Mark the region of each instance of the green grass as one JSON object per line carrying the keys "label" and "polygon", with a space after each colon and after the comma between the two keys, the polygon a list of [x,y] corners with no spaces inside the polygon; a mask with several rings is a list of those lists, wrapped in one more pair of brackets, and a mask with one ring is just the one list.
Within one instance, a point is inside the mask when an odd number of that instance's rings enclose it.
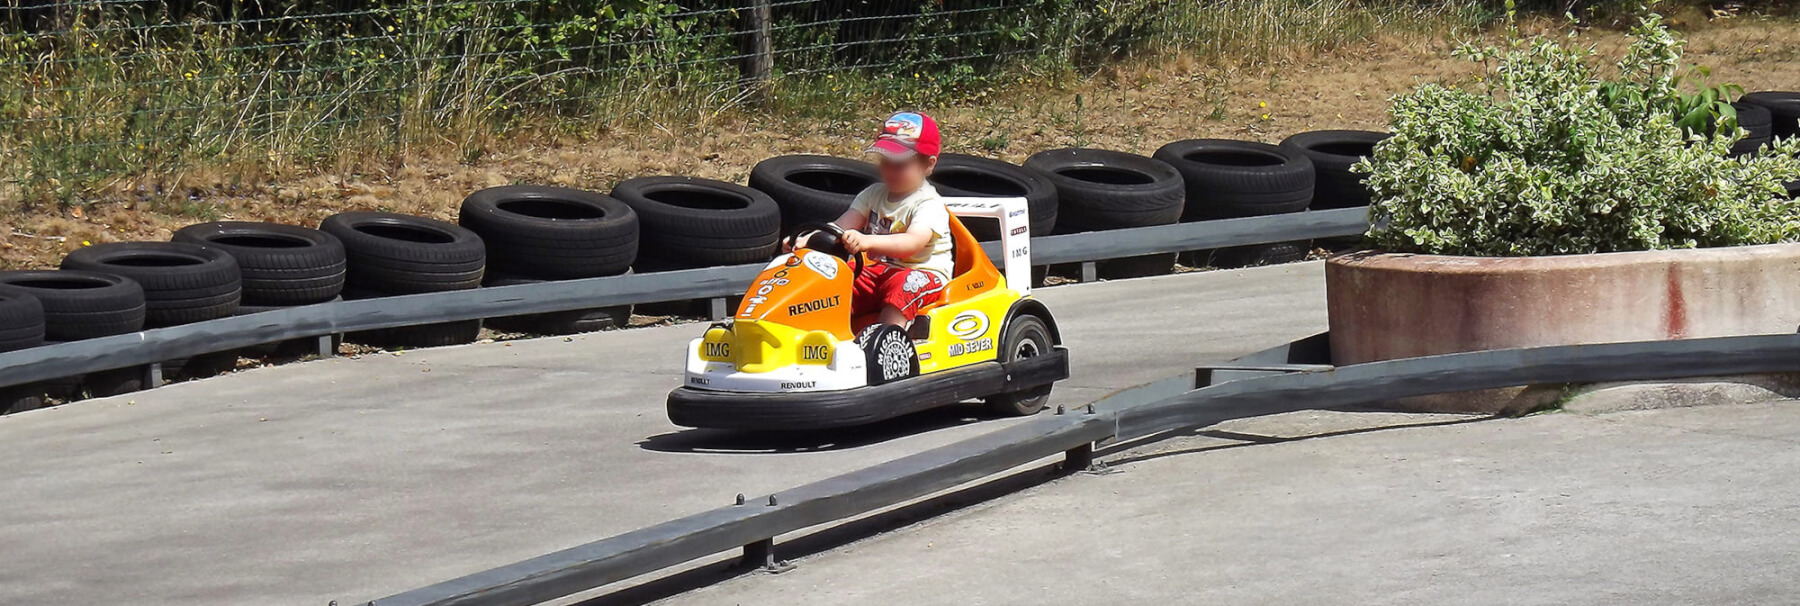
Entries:
{"label": "green grass", "polygon": [[[941,16],[928,12],[914,24],[956,36],[901,44],[893,57],[832,55],[840,30],[784,25],[772,97],[757,105],[738,84],[734,41],[716,30],[736,23],[732,14],[680,17],[673,5],[646,1],[631,14],[561,16],[535,23],[512,2],[431,0],[340,18],[282,20],[281,27],[216,20],[157,22],[150,13],[83,15],[59,34],[0,33],[0,81],[18,83],[0,89],[0,194],[10,206],[80,205],[143,183],[171,183],[197,171],[238,176],[330,166],[350,158],[402,157],[410,149],[448,150],[472,163],[511,132],[540,130],[584,138],[642,124],[680,124],[745,108],[847,128],[865,119],[870,107],[902,106],[919,102],[979,104],[997,90],[1071,82],[1106,64],[1139,55],[1190,54],[1218,63],[1260,62],[1289,53],[1326,50],[1389,31],[1447,32],[1479,26],[1494,15],[1477,0],[1222,0],[1174,4],[1151,0],[1039,0],[1020,9]],[[996,115],[979,148],[997,152],[1009,146],[1004,116]],[[1080,143],[1086,120],[1078,108],[1051,118],[1074,125]],[[1223,119],[1225,81],[1220,81],[1207,118]]]}

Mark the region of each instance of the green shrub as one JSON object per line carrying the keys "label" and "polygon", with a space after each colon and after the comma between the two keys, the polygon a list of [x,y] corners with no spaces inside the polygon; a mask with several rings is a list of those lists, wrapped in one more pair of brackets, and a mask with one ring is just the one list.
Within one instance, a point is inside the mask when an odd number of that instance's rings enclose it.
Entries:
{"label": "green shrub", "polygon": [[[1549,39],[1514,39],[1508,49],[1466,46],[1456,53],[1489,66],[1477,92],[1429,84],[1396,98],[1390,108],[1393,136],[1358,166],[1373,193],[1371,240],[1389,251],[1484,256],[1521,256],[1743,245],[1800,240],[1800,204],[1787,199],[1781,182],[1800,178],[1800,138],[1777,142],[1753,157],[1728,158],[1728,148],[1739,137],[1733,114],[1718,110],[1719,93],[1733,87],[1701,87],[1700,92],[1683,92],[1682,44],[1653,14],[1632,31],[1634,40],[1611,79],[1601,79],[1593,51]],[[1699,109],[1720,120],[1718,137],[1677,125]]]}

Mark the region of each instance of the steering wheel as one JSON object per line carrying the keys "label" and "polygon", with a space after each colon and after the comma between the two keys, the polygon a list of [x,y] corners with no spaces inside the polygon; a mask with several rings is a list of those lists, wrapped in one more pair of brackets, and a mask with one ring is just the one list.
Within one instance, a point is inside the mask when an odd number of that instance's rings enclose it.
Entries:
{"label": "steering wheel", "polygon": [[[834,224],[818,222],[808,222],[797,225],[787,238],[787,244],[790,251],[804,248],[833,255],[852,264],[855,271],[853,275],[858,276],[863,272],[865,262],[862,255],[849,253],[843,242],[844,229]],[[804,244],[798,240],[802,234],[807,235]]]}

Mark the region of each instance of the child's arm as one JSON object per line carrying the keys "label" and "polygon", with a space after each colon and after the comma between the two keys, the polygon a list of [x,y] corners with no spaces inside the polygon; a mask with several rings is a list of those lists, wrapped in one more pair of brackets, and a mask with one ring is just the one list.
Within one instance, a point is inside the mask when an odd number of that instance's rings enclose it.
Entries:
{"label": "child's arm", "polygon": [[832,223],[847,231],[859,230],[866,226],[867,220],[867,213],[853,206],[848,209],[837,219]]}
{"label": "child's arm", "polygon": [[847,249],[853,253],[866,252],[894,258],[907,258],[915,255],[924,249],[930,242],[934,234],[930,226],[922,224],[910,225],[907,231],[900,233],[880,235],[865,234],[854,231],[847,231],[844,240]]}

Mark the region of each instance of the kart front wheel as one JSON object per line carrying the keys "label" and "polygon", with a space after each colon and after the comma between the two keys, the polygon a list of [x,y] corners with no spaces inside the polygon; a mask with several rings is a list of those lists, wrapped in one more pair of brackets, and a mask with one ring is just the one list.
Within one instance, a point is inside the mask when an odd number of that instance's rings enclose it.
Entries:
{"label": "kart front wheel", "polygon": [[[1049,329],[1042,319],[1031,315],[1019,315],[1011,321],[1005,329],[999,353],[999,362],[1006,363],[1050,353],[1054,347]],[[1047,404],[1053,384],[1045,384],[1018,391],[994,395],[986,399],[987,406],[998,414],[1009,416],[1030,416],[1042,410]]]}

